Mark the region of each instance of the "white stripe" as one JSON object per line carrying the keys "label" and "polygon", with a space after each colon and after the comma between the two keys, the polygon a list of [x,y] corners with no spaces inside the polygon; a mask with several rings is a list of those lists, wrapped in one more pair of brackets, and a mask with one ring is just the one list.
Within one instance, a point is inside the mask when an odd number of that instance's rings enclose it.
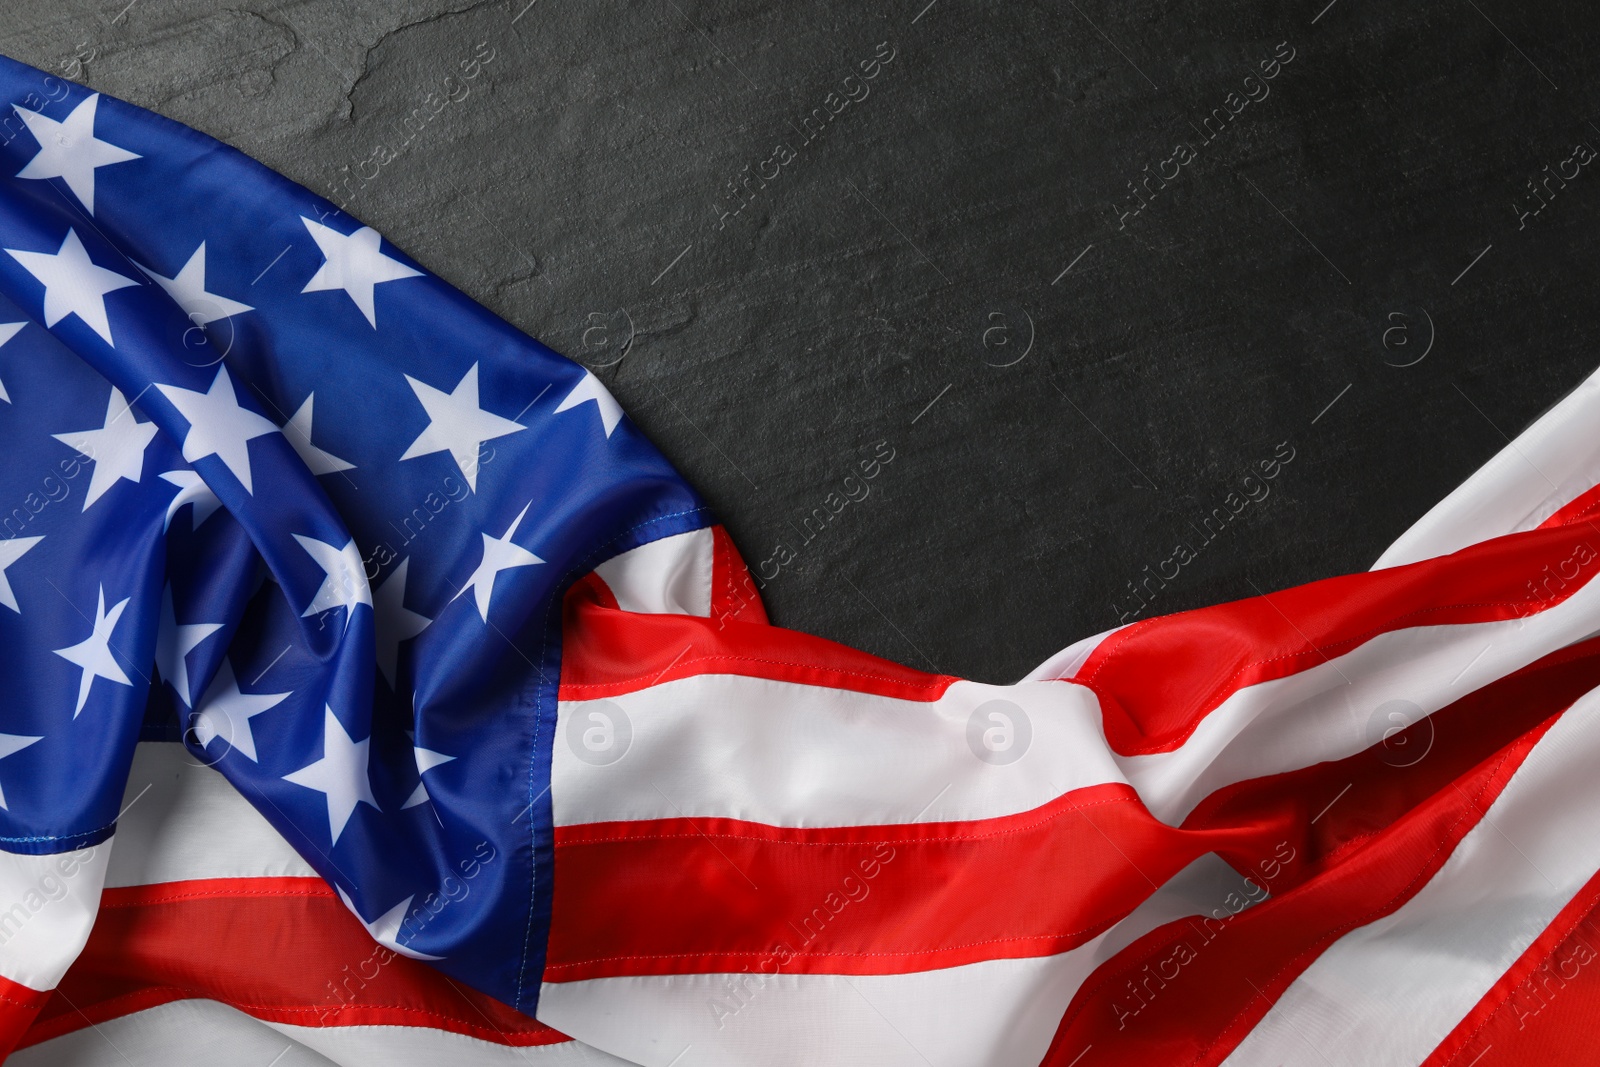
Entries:
{"label": "white stripe", "polygon": [[1126,626],[1119,626],[1093,636],[1082,639],[1055,654],[1028,673],[1021,681],[1033,681],[1069,679],[1081,669],[1089,657],[1100,644]]}
{"label": "white stripe", "polygon": [[661,539],[620,554],[594,569],[615,597],[621,610],[642,613],[670,613],[709,616],[713,568],[713,531],[707,528]]}
{"label": "white stripe", "polygon": [[[1379,634],[1349,652],[1288,676],[1239,689],[1203,719],[1180,747],[1170,752],[1125,757],[1112,755],[1103,735],[1099,705],[1089,690],[1069,682],[1032,682],[1003,687],[956,681],[936,702],[904,700],[809,685],[728,675],[697,675],[605,700],[562,701],[553,761],[552,793],[556,824],[683,817],[727,817],[785,826],[871,825],[992,818],[1030,810],[1076,788],[1130,781],[1154,815],[1176,826],[1210,793],[1233,783],[1348,757],[1380,743],[1393,723],[1384,708],[1405,708],[1404,726],[1590,633],[1600,618],[1600,581],[1592,581],[1558,605],[1522,619],[1446,626],[1421,626]],[[997,700],[1016,706],[1031,728],[1032,739],[1023,757],[1007,766],[982,762],[969,743],[969,722],[983,704]],[[588,736],[619,743],[619,707],[632,733],[623,757],[603,764],[581,750]]]}
{"label": "white stripe", "polygon": [[136,747],[123,802],[126,810],[119,821],[106,884],[115,887],[207,878],[273,877],[316,877],[315,872],[251,805],[217,770],[199,764],[181,744],[170,742],[142,742]]}
{"label": "white stripe", "polygon": [[86,943],[98,906],[112,842],[104,841],[95,846],[69,852],[38,856],[0,852],[0,976],[39,991],[53,989]]}
{"label": "white stripe", "polygon": [[1167,753],[1117,758],[1120,766],[1155,816],[1176,825],[1213,791],[1239,781],[1276,774],[1350,756],[1381,742],[1389,721],[1382,710],[1403,701],[1411,705],[1408,724],[1595,631],[1600,615],[1600,580],[1594,580],[1557,606],[1525,618],[1486,623],[1409,628],[1380,634],[1349,652],[1292,675],[1240,689],[1204,718],[1180,748]]}
{"label": "white stripe", "polygon": [[[552,801],[556,825],[621,820],[720,816],[785,826],[825,826],[968,820],[1028,811],[1071,789],[1121,779],[1104,743],[1099,706],[1090,691],[1067,683],[1043,682],[1004,687],[957,681],[936,702],[917,701],[734,675],[697,675],[605,700],[561,701],[552,764]],[[1001,753],[1008,724],[990,715],[1011,718],[1012,743],[1029,747],[1011,764],[984,763],[968,741],[973,715]],[[586,732],[600,744],[620,742],[619,707],[631,726],[631,741],[620,759],[597,766],[604,750],[585,752]]]}
{"label": "white stripe", "polygon": [[223,1063],[247,1067],[436,1067],[442,1063],[458,1067],[628,1067],[620,1060],[574,1041],[527,1047],[511,1047],[427,1027],[387,1026],[308,1027],[263,1022],[223,1004],[207,1000],[184,1000],[137,1012],[73,1032],[14,1053],[7,1063],[18,1067],[210,1067]]}
{"label": "white stripe", "polygon": [[1210,853],[1185,868],[1118,925],[1087,944],[1053,957],[997,960],[935,971],[896,975],[707,974],[613,978],[543,985],[538,1014],[545,1023],[646,1067],[664,1067],[681,1054],[680,1064],[707,1067],[854,1065],[880,1067],[1016,1067],[1040,1062],[1075,991],[1102,963],[1152,929],[1184,916],[1238,914],[1245,880]]}
{"label": "white stripe", "polygon": [[1419,520],[1382,555],[1373,569],[1395,566],[1453,552],[1483,540],[1539,526],[1556,511],[1600,481],[1600,437],[1593,432],[1600,415],[1600,374],[1598,370]]}
{"label": "white stripe", "polygon": [[1600,753],[1600,693],[1591,693],[1578,702],[1544,735],[1492,805],[1430,881],[1399,909],[1342,937],[1301,973],[1225,1063],[1234,1067],[1287,1063],[1408,1067],[1423,1060],[1550,923],[1600,865],[1600,778],[1594,764]]}
{"label": "white stripe", "polygon": [[499,1067],[503,1065],[530,1067],[629,1067],[625,1062],[573,1040],[534,1046],[507,1046],[428,1027],[392,1026],[308,1027],[272,1023],[274,1029],[339,1065],[382,1067]]}

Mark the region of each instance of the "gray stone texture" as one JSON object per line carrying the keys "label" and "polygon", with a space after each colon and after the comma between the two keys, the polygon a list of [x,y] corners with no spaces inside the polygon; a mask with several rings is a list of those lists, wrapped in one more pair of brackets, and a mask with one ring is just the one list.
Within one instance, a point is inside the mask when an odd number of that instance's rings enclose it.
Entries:
{"label": "gray stone texture", "polygon": [[[1585,65],[1600,36],[1593,4],[1272,2],[697,2],[353,0],[26,1],[4,5],[0,50],[202,129],[331,198],[516,326],[596,369],[635,419],[717,507],[752,566],[792,554],[765,590],[775,620],[916,665],[992,681],[1010,681],[1060,646],[1134,616],[1188,608],[1366,567],[1386,544],[1592,368],[1600,172],[1528,189],[1599,138]],[[1209,538],[1203,523],[1285,441],[1295,457]],[[1143,610],[1130,592],[1182,542],[1198,552]],[[869,482],[846,481],[881,440],[895,455]],[[432,116],[429,94],[456,98]]]}

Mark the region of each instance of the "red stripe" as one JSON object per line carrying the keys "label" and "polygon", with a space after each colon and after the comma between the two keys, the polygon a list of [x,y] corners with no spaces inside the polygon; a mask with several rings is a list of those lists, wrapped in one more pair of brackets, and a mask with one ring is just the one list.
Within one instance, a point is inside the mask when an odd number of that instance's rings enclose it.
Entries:
{"label": "red stripe", "polygon": [[1540,529],[1565,525],[1582,521],[1589,522],[1600,507],[1600,484],[1586,490],[1558,510],[1540,525]]}
{"label": "red stripe", "polygon": [[1184,827],[1207,829],[1253,822],[1272,822],[1298,831],[1291,841],[1313,860],[1313,869],[1347,843],[1392,823],[1410,810],[1531,730],[1538,730],[1600,683],[1600,637],[1559,650],[1456,701],[1398,734],[1354,756],[1275,775],[1229,784],[1206,797],[1185,820]]}
{"label": "red stripe", "polygon": [[544,1045],[570,1039],[478,992],[462,987],[423,963],[397,955],[376,944],[322,880],[313,878],[249,878],[191,881],[105,890],[89,942],[21,1042],[25,1046],[162,1003],[195,998],[219,1000],[264,1021],[307,1026],[396,1025],[430,1027],[509,1046]]}
{"label": "red stripe", "polygon": [[1258,826],[1213,832],[1177,830],[1153,819],[1127,785],[1101,785],[1074,791],[1045,806],[1017,815],[964,822],[865,827],[791,828],[722,819],[672,819],[557,826],[554,910],[545,980],[566,981],[631,974],[706,973],[778,965],[788,973],[886,974],[933,969],[985,960],[1054,954],[1084,943],[1118,920],[1165,879],[1206,851],[1250,853],[1261,846]]}
{"label": "red stripe", "polygon": [[51,995],[50,991],[40,991],[0,976],[0,1061],[14,1049],[24,1043],[24,1036]]}
{"label": "red stripe", "polygon": [[720,525],[712,526],[713,546],[713,574],[710,615],[720,623],[737,621],[765,625],[768,620],[755,583],[725,528]]}
{"label": "red stripe", "polygon": [[[780,828],[735,820],[679,819],[575,825],[557,828],[554,924],[546,978],[557,982],[617,975],[736,971],[781,957],[784,971],[818,973],[899,973],[997,958],[1057,953],[1087,940],[1133,908],[1158,883],[1206,850],[1218,851],[1252,873],[1280,841],[1304,859],[1274,890],[1281,893],[1443,790],[1507,746],[1518,746],[1600,678],[1600,639],[1560,651],[1464,699],[1388,743],[1351,758],[1231,786],[1211,796],[1178,831],[1154,821],[1126,786],[1106,785],[1073,792],[1029,813],[970,822],[886,827]],[[842,881],[878,844],[891,849],[894,858],[874,880]],[[1424,760],[1396,767],[1394,752],[1417,752],[1438,729]]]}
{"label": "red stripe", "polygon": [[[1283,827],[1279,846],[1241,869],[1279,900],[1297,889],[1309,900],[1357,903],[1362,868],[1348,863],[1377,864],[1386,876],[1369,882],[1367,905],[1385,914],[1404,900],[1395,896],[1394,879],[1418,866],[1405,855],[1420,848],[1414,834],[1395,836],[1411,813],[1456,797],[1469,816],[1448,837],[1458,840],[1477,819],[1465,805],[1490,766],[1500,765],[1480,803],[1486,806],[1538,738],[1564,709],[1600,682],[1599,638],[1560,650],[1456,702],[1401,735],[1353,757],[1228,787],[1197,808],[1184,825],[1199,829],[1254,822]],[[1248,951],[1237,952],[1232,970],[1221,956],[1215,970],[1196,980],[1185,963],[1170,995],[1161,987],[1150,1012],[1136,1012],[1139,1029],[1162,1026],[1156,1017],[1177,1011],[1181,1017],[1166,1022],[1199,1044],[1223,1029],[1255,994],[1249,983],[1262,986],[1270,968],[1290,967],[1297,974],[1322,948],[1306,954],[1304,941],[1285,928],[1285,935],[1263,934]],[[1122,990],[1121,1008],[1132,1008],[1126,983],[1149,981],[1145,966],[1172,969],[1180,940],[1218,933],[1217,923],[1170,927],[1133,946],[1095,972],[1064,1017],[1057,1045],[1073,1054],[1095,1036],[1072,1020],[1081,1015],[1117,1018],[1118,998],[1108,993],[1095,1002],[1095,990]],[[1265,907],[1230,918],[1236,907],[1223,906],[1220,917],[1228,940],[1272,913]],[[1196,981],[1232,987],[1245,998],[1189,1005]],[[1189,1054],[1170,1031],[1161,1036],[1161,1055]],[[1330,908],[1321,926],[1341,923],[1348,908]],[[1215,953],[1208,938],[1204,953]],[[1405,892],[1405,900],[1425,878]],[[1314,915],[1319,904],[1302,910]]]}
{"label": "red stripe", "polygon": [[[1254,821],[1284,828],[1278,847],[1240,869],[1279,899],[1302,884],[1310,894],[1328,894],[1350,873],[1339,866],[1355,848],[1363,847],[1436,796],[1470,796],[1474,775],[1505,753],[1513,753],[1505,772],[1521,764],[1521,755],[1563,710],[1600,682],[1600,642],[1598,638],[1559,651],[1456,702],[1397,737],[1353,757],[1263,779],[1239,783],[1217,792],[1192,813],[1185,826],[1207,828]],[[1144,966],[1169,967],[1185,933],[1217,933],[1216,923],[1155,933],[1098,969],[1068,1011],[1057,1044],[1073,1052],[1073,1040],[1093,1040],[1087,1033],[1068,1033],[1067,1021],[1084,1011],[1116,1014],[1116,999],[1089,1004],[1096,988],[1123,989],[1129,980],[1147,980]],[[1176,1023],[1199,1039],[1220,1031],[1241,1008],[1237,1001],[1222,1003],[1212,1016],[1198,1011]],[[1301,944],[1287,937],[1264,951],[1260,960],[1242,957],[1249,966],[1283,965],[1303,950]],[[1185,977],[1157,1011],[1137,1013],[1140,1028],[1187,997],[1192,979]],[[1210,977],[1247,993],[1249,981],[1260,981],[1260,972],[1245,970]],[[1371,886],[1373,907],[1385,902],[1392,886],[1375,880]],[[1222,907],[1223,926],[1244,929],[1245,917],[1227,918],[1236,908]]]}
{"label": "red stripe", "polygon": [[1599,536],[1588,528],[1553,527],[1494,539],[1446,556],[1396,568],[1328,579],[1261,597],[1136,623],[1109,636],[1090,656],[1072,680],[1093,688],[1100,697],[1107,739],[1115,751],[1125,755],[1170,751],[1180,746],[1208,713],[1241,688],[1289,675],[1348,652],[1379,634],[1413,626],[1487,622],[1525,617],[1563,602],[1600,570]]}
{"label": "red stripe", "polygon": [[576,595],[592,600],[601,606],[611,609],[620,609],[612,590],[596,572],[591,572],[574,583],[574,588],[581,588],[581,592]]}
{"label": "red stripe", "polygon": [[1322,874],[1244,911],[1221,901],[1212,921],[1180,920],[1150,933],[1097,971],[1073,999],[1043,1062],[1046,1067],[1065,1067],[1092,1047],[1079,1066],[1170,1064],[1218,1064],[1236,1047],[1295,978],[1342,934],[1393,912],[1425,885],[1504,787],[1543,732],[1543,727],[1523,736],[1468,775],[1423,801],[1389,827],[1351,842],[1342,853],[1330,857]]}
{"label": "red stripe", "polygon": [[1470,1064],[1480,1067],[1529,1064],[1571,1064],[1596,1062],[1596,1017],[1600,1012],[1600,918],[1594,911],[1600,900],[1600,876],[1592,877],[1514,964],[1438,1046],[1421,1067],[1443,1067],[1448,1064]]}
{"label": "red stripe", "polygon": [[[624,974],[668,974],[753,969],[778,953],[788,973],[901,973],[991,958],[1055,953],[1090,938],[1116,917],[1122,901],[1148,893],[1150,887],[1111,842],[1156,826],[1127,786],[1096,786],[1020,815],[966,822],[869,827],[788,828],[724,819],[670,819],[557,827],[554,913],[545,980],[566,981]],[[1178,857],[1159,855],[1158,829],[1134,860],[1170,874]],[[1019,869],[1032,874],[1018,885],[1011,876]]]}
{"label": "red stripe", "polygon": [[[921,701],[938,700],[955,678],[917,671],[820,638],[758,622],[664,614],[639,614],[609,609],[595,600],[591,590],[580,582],[568,592],[565,603],[564,638],[560,693],[561,700],[581,700],[620,695],[667,681],[702,674],[734,674]],[[740,620],[754,612],[748,604],[736,614]]]}

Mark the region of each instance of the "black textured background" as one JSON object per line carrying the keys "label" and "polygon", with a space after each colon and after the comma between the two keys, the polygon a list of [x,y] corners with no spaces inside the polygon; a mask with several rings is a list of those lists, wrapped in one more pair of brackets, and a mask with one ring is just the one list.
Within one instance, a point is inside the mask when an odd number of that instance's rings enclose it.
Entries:
{"label": "black textured background", "polygon": [[[795,555],[764,590],[775,620],[910,663],[989,681],[1009,681],[1069,641],[1108,628],[1139,605],[1127,588],[1159,564],[1284,441],[1295,457],[1142,612],[1173,611],[1365,567],[1400,532],[1590,370],[1600,169],[1584,167],[1539,210],[1527,184],[1600,140],[1588,81],[1600,20],[1593,2],[1306,0],[1302,2],[695,2],[356,0],[13,1],[0,12],[0,51],[208,131],[332,199],[514,324],[597,370],[634,418],[717,507],[753,567],[785,547]],[[801,524],[882,440],[896,457],[808,542]],[[1294,57],[1209,144],[1195,130],[1277,51]],[[1199,154],[1136,215],[1127,183],[1158,169],[1181,141]],[[795,156],[735,215],[730,183],[762,170],[780,143]],[[802,120],[848,90],[858,95],[807,143]],[[864,84],[857,65],[893,53]],[[459,64],[493,53],[469,80]]]}

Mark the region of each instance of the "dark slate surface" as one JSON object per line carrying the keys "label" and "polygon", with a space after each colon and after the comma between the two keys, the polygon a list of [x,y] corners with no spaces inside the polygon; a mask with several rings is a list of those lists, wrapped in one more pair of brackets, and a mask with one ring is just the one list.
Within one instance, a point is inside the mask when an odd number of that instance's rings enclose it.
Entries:
{"label": "dark slate surface", "polygon": [[[1010,680],[1065,643],[1141,614],[1182,609],[1357,569],[1591,368],[1600,170],[1573,158],[1579,141],[1600,148],[1589,63],[1600,36],[1600,15],[1589,2],[1242,3],[700,2],[325,0],[28,1],[0,15],[0,50],[204,129],[335,200],[510,321],[596,369],[636,419],[718,507],[752,565],[778,571],[765,592],[776,620],[913,664],[992,681]],[[1197,553],[1145,608],[1128,591],[1182,542]],[[1246,488],[1256,495],[1208,539],[1203,519]],[[1526,184],[1548,168],[1578,174],[1536,201]],[[806,516],[849,492],[861,498],[807,530]],[[893,450],[872,480],[846,482],[861,460]],[[1260,461],[1293,453],[1270,481],[1244,481]],[[432,117],[434,93],[457,98]]]}

